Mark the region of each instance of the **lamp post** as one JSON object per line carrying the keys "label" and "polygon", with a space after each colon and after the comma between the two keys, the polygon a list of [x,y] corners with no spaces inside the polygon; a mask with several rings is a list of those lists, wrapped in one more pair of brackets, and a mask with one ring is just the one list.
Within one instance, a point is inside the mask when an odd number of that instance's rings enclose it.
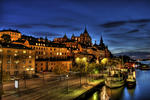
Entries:
{"label": "lamp post", "polygon": [[31,75],[31,77],[34,69],[32,68],[28,68],[25,70],[29,71],[29,72]]}
{"label": "lamp post", "polygon": [[3,49],[2,51],[2,46],[0,44],[0,58],[1,56],[0,63],[0,67],[1,65],[0,70],[0,100],[2,100],[3,88],[3,57],[2,53]]}
{"label": "lamp post", "polygon": [[68,95],[69,89],[68,81],[69,75],[66,75],[67,83],[67,93]]}

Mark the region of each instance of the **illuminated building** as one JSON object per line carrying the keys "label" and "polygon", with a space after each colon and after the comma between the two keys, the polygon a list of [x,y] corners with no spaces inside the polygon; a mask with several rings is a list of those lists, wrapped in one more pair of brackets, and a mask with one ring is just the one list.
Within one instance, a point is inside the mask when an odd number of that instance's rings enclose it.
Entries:
{"label": "illuminated building", "polygon": [[1,44],[0,53],[0,61],[3,67],[3,74],[6,75],[10,76],[12,75],[18,77],[24,76],[23,75],[25,71],[27,75],[31,74],[30,75],[35,73],[35,54],[34,50],[23,45],[17,44],[10,44],[4,43],[6,44]]}
{"label": "illuminated building", "polygon": [[18,30],[14,30],[8,29],[10,30],[1,30],[0,33],[0,40],[2,40],[1,36],[3,36],[3,34],[6,34],[11,36],[11,41],[15,41],[21,38],[21,34]]}
{"label": "illuminated building", "polygon": [[36,69],[37,67],[36,71],[38,72],[45,71],[54,71],[54,68],[57,67],[61,67],[61,70],[64,70],[69,71],[72,67],[72,60],[49,60],[51,61],[45,60],[46,61],[42,60],[38,60],[40,61],[36,61]]}

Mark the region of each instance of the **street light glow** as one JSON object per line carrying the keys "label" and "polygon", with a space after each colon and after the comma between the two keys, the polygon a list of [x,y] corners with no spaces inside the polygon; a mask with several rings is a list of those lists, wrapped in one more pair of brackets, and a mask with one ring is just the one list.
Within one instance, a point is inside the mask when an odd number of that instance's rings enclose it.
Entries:
{"label": "street light glow", "polygon": [[101,62],[102,64],[106,64],[108,61],[108,59],[106,58],[102,59]]}

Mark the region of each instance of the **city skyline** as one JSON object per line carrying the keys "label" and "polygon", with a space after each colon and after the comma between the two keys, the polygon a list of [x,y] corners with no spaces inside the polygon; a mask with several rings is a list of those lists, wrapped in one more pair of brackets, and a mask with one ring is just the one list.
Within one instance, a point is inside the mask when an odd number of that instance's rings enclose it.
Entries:
{"label": "city skyline", "polygon": [[93,45],[96,39],[98,44],[102,34],[105,44],[109,46],[109,48],[113,54],[123,52],[149,52],[149,33],[150,31],[148,27],[150,26],[150,16],[149,12],[150,6],[149,7],[150,2],[147,0],[139,1],[141,0],[117,0],[113,1],[111,0],[107,1],[101,0],[96,0],[92,1],[88,0],[71,0],[73,1],[67,0],[43,1],[43,2],[31,0],[31,2],[14,0],[14,1],[7,0],[5,1],[1,1],[2,7],[1,11],[3,16],[1,16],[1,29],[5,29],[9,28],[18,29],[22,34],[34,36],[39,36],[39,37],[47,35],[50,40],[53,40],[54,38],[61,37],[66,33],[69,39],[73,33],[77,36],[84,31],[84,27],[86,26],[89,33],[92,38]]}

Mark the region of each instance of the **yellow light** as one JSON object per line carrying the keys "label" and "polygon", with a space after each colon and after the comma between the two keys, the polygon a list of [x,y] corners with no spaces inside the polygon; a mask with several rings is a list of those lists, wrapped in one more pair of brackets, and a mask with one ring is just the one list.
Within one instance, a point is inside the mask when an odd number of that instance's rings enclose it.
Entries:
{"label": "yellow light", "polygon": [[75,59],[77,63],[80,61],[80,58],[78,57]]}
{"label": "yellow light", "polygon": [[4,50],[0,49],[0,53],[1,52]]}
{"label": "yellow light", "polygon": [[87,59],[86,58],[85,56],[82,60],[83,60],[85,63]]}
{"label": "yellow light", "polygon": [[29,68],[25,69],[28,71],[29,71]]}
{"label": "yellow light", "polygon": [[31,68],[32,72],[34,69],[35,68]]}
{"label": "yellow light", "polygon": [[109,59],[105,58],[101,60],[102,65],[103,64],[106,64],[108,60]]}
{"label": "yellow light", "polygon": [[23,52],[24,53],[26,53],[25,49]]}

